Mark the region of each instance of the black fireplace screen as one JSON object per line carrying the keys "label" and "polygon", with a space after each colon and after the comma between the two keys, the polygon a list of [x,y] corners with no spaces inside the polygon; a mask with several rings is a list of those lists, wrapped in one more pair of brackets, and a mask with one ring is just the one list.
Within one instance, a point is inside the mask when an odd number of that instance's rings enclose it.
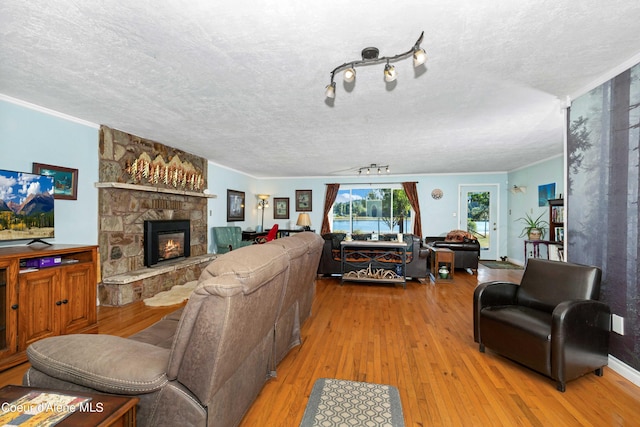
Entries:
{"label": "black fireplace screen", "polygon": [[188,220],[160,220],[156,221],[144,221],[144,265],[150,267],[162,262],[189,257],[190,255],[190,224]]}

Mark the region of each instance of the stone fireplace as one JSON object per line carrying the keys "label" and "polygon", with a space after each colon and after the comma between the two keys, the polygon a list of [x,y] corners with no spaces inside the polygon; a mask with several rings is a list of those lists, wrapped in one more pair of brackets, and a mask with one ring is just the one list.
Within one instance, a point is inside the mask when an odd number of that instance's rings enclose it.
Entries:
{"label": "stone fireplace", "polygon": [[[99,287],[99,304],[120,306],[150,297],[173,286],[197,279],[204,268],[216,255],[207,253],[207,200],[215,196],[205,193],[207,169],[206,159],[116,130],[102,126],[100,132],[100,163],[99,181],[96,185],[99,197],[99,241],[101,276],[102,282]],[[147,222],[188,224],[189,241],[185,242],[180,256],[171,255],[170,261],[156,263],[149,267],[145,253],[145,226]],[[154,180],[153,171],[142,169],[135,174],[131,172],[131,164],[142,158],[151,159],[155,162],[188,164],[205,179],[198,191],[185,187],[176,179],[157,179],[159,174],[156,169]]]}

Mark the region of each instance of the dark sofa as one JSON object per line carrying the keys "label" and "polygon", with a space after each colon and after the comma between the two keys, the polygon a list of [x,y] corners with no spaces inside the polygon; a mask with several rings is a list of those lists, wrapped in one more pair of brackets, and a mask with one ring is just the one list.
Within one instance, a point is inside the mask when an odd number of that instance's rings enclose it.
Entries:
{"label": "dark sofa", "polygon": [[425,237],[424,242],[426,247],[433,246],[433,247],[448,248],[454,252],[454,264],[456,269],[464,269],[473,274],[474,271],[477,271],[480,255],[480,245],[478,241],[474,239],[465,239],[461,241],[448,241],[444,239],[446,238],[441,236],[435,237]]}
{"label": "dark sofa", "polygon": [[[346,233],[327,233],[322,236],[324,243],[322,254],[318,269],[318,274],[323,275],[341,275],[340,242],[346,237]],[[404,234],[403,238],[407,244],[406,277],[416,279],[427,277],[427,250],[423,248],[421,238],[410,234]],[[398,237],[396,232],[391,234],[379,234],[379,240],[394,240]],[[353,234],[353,240],[367,240],[371,238],[371,234]]]}

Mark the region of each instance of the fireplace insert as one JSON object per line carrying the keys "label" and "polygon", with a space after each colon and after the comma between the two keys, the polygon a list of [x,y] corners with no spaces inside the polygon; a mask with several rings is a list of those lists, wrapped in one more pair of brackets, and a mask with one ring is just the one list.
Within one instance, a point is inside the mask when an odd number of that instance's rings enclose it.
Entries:
{"label": "fireplace insert", "polygon": [[190,257],[190,220],[156,220],[154,221],[144,221],[144,266],[151,267],[164,262]]}

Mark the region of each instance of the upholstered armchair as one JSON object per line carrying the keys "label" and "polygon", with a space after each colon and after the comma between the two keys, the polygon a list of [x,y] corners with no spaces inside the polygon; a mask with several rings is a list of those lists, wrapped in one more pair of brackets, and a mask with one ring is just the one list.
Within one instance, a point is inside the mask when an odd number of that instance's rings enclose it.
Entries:
{"label": "upholstered armchair", "polygon": [[212,227],[214,241],[216,245],[218,254],[223,254],[235,249],[253,244],[253,241],[242,241],[242,231],[240,227],[234,226],[221,226],[219,227]]}
{"label": "upholstered armchair", "polygon": [[520,284],[505,282],[491,282],[479,284],[474,293],[474,339],[482,353],[485,347],[547,376],[556,381],[558,390],[565,392],[566,382],[592,371],[601,377],[608,360],[610,321],[610,309],[605,303],[598,301],[600,289],[601,270],[596,267],[539,259],[529,259]]}

